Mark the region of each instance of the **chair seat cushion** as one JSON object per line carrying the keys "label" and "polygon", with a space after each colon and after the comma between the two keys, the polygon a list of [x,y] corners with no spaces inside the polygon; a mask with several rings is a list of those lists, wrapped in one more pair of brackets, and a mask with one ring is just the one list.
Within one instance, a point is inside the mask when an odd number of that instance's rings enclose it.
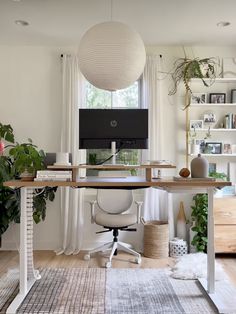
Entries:
{"label": "chair seat cushion", "polygon": [[137,221],[137,216],[134,214],[118,214],[120,215],[115,214],[115,215],[104,213],[97,213],[95,217],[95,221],[97,224],[105,227],[120,228],[127,226],[129,226],[135,224]]}

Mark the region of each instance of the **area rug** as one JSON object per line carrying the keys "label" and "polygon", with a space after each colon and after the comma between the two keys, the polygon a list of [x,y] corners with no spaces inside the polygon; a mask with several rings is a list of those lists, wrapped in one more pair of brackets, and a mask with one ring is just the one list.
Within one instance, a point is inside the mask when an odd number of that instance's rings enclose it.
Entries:
{"label": "area rug", "polygon": [[[42,279],[36,282],[19,308],[17,313],[23,313],[32,314],[36,313],[71,314],[137,314],[169,314],[188,313],[199,314],[216,313],[215,309],[203,294],[197,282],[193,280],[184,281],[171,278],[166,270],[152,269],[112,269],[90,268],[56,269],[50,268],[41,270]],[[4,302],[4,310],[9,303],[0,301],[0,307]],[[17,290],[15,285],[15,295]]]}
{"label": "area rug", "polygon": [[[196,253],[187,254],[177,258],[174,266],[172,269],[172,277],[178,279],[188,279],[207,278],[207,254],[200,252]],[[227,276],[224,271],[222,266],[216,261],[215,264],[215,279],[218,280],[223,280],[227,279]]]}

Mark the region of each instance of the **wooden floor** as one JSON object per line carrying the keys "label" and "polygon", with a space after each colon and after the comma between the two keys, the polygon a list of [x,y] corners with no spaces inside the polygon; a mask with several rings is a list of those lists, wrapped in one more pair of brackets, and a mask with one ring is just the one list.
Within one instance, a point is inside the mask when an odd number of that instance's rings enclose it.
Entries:
{"label": "wooden floor", "polygon": [[[74,267],[104,267],[105,261],[107,260],[104,255],[98,254],[93,257],[91,257],[90,261],[85,261],[83,258],[85,252],[81,252],[77,255],[69,255],[71,256],[61,255],[57,256],[53,251],[34,251],[34,258],[35,268],[44,267],[61,268]],[[134,264],[134,258],[128,254],[120,252],[112,261],[112,268],[162,268],[174,265],[174,261],[172,258],[162,259],[154,259],[142,257],[142,261],[141,265]],[[14,251],[0,251],[0,276],[5,273],[9,269],[18,267],[18,252]],[[225,271],[228,275],[231,280],[236,287],[236,255],[231,255],[227,256],[223,255],[221,256],[217,256],[217,261],[223,265]]]}

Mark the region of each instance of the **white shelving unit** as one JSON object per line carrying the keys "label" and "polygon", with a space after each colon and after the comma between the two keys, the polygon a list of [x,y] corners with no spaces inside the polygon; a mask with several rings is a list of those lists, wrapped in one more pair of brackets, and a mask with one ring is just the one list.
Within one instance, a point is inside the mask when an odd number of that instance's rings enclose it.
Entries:
{"label": "white shelving unit", "polygon": [[[229,158],[232,157],[236,157],[236,154],[228,154],[230,153],[226,154],[222,153],[223,154],[204,154],[204,153],[200,155],[207,157],[213,157],[211,158],[218,157],[225,157]],[[195,157],[198,155],[194,154],[189,154],[189,156],[193,156]]]}
{"label": "white shelving unit", "polygon": [[[226,103],[191,103],[189,107],[186,110],[186,165],[189,166],[191,159],[197,155],[191,153],[189,143],[194,133],[195,135],[195,139],[200,140],[205,140],[207,142],[222,142],[222,154],[201,154],[208,158],[210,162],[219,163],[221,163],[221,168],[225,168],[225,173],[227,170],[227,162],[236,162],[236,154],[223,153],[224,144],[236,144],[236,128],[222,128],[223,121],[226,114],[231,113],[236,114],[236,103],[231,103],[231,90],[236,89],[236,78],[217,78],[213,81],[209,79],[205,79],[206,82],[211,83],[209,87],[205,87],[200,79],[191,79],[191,88],[193,93],[206,93],[208,97],[212,93],[226,93]],[[214,113],[216,116],[216,123],[205,123],[202,129],[196,129],[194,130],[190,129],[190,120],[203,120],[204,113]],[[209,134],[210,132],[210,138],[207,138]],[[189,93],[186,97],[190,97]],[[223,157],[221,161],[221,157]]]}

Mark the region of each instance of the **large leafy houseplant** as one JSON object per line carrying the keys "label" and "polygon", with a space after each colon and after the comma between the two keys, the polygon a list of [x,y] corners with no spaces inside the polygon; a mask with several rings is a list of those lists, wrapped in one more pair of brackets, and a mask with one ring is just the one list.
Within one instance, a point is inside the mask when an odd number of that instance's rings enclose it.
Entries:
{"label": "large leafy houseplant", "polygon": [[[0,137],[1,135],[0,144],[1,151],[0,160],[0,240],[2,235],[7,229],[11,222],[20,222],[20,190],[2,186],[3,182],[9,180],[18,179],[23,169],[26,169],[32,171],[38,170],[44,168],[43,159],[44,154],[43,151],[38,151],[36,146],[32,143],[31,139],[28,143],[19,144],[19,143],[14,144],[14,136],[12,127],[9,125],[4,125],[0,123]],[[38,191],[39,193],[34,196],[33,203],[33,217],[35,222],[37,223],[45,219],[46,213],[46,201],[48,200],[53,201],[55,194],[57,188],[46,187],[42,192],[42,190]],[[8,154],[7,153],[9,147],[11,147]]]}

